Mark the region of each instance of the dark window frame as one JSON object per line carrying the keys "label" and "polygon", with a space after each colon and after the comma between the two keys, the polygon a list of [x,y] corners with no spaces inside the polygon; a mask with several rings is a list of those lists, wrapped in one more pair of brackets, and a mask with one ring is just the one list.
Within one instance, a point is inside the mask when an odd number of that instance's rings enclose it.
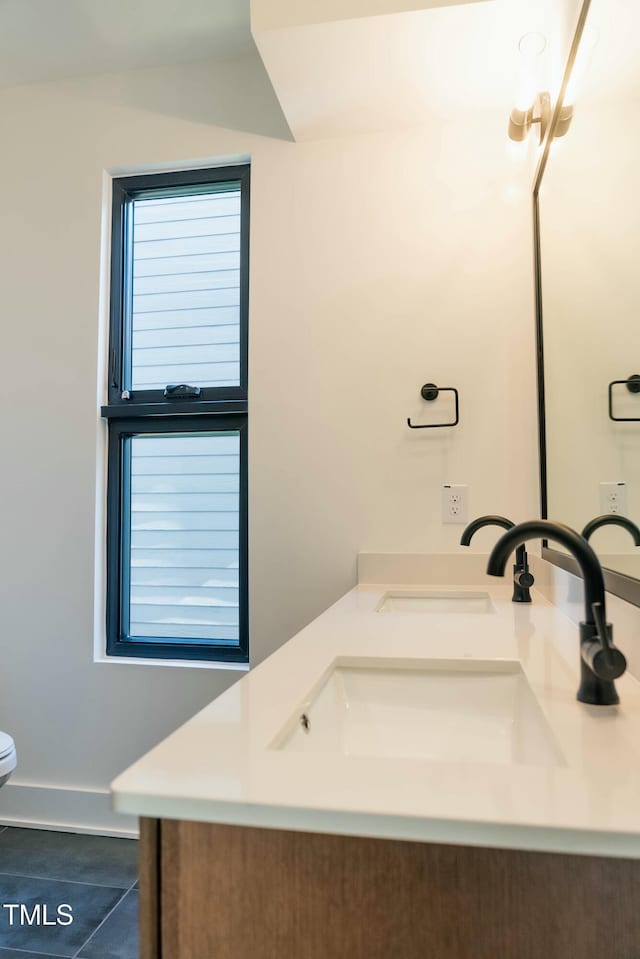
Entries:
{"label": "dark window frame", "polygon": [[[250,165],[232,166],[154,175],[114,178],[112,200],[110,333],[109,340],[108,403],[102,410],[102,416],[130,415],[133,404],[145,404],[154,414],[192,412],[195,406],[194,400],[177,400],[165,399],[161,390],[132,390],[126,381],[125,372],[128,295],[127,284],[131,271],[127,260],[130,255],[128,211],[132,200],[173,195],[182,191],[187,195],[195,195],[200,187],[204,194],[207,187],[215,183],[238,182],[241,190],[240,265],[240,385],[235,387],[204,387],[197,402],[199,412],[246,411],[248,368],[249,233]],[[129,398],[122,397],[124,389],[129,391]]]}
{"label": "dark window frame", "polygon": [[[153,659],[249,663],[248,611],[248,507],[247,422],[250,166],[243,164],[214,168],[113,178],[112,213],[109,349],[107,404],[100,410],[108,425],[107,487],[106,600],[106,651],[108,656]],[[223,643],[162,639],[156,641],[129,637],[124,627],[123,603],[128,594],[128,567],[124,559],[129,530],[124,528],[126,484],[124,476],[124,441],[128,436],[155,433],[204,433],[238,431],[240,436],[239,567],[239,645],[233,646]],[[162,390],[131,390],[124,375],[129,330],[129,291],[127,287],[131,272],[127,259],[131,254],[129,213],[132,201],[140,198],[203,193],[214,183],[239,183],[241,192],[240,267],[240,384],[233,387],[203,387],[199,397],[166,399]]]}

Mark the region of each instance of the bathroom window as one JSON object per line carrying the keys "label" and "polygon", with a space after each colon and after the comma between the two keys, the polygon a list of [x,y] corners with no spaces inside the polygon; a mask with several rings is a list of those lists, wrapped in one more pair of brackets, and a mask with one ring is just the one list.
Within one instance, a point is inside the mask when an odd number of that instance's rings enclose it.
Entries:
{"label": "bathroom window", "polygon": [[113,185],[108,403],[101,411],[108,423],[106,653],[118,656],[248,662],[247,585],[247,350],[249,208],[249,166],[234,166],[187,172],[117,178]]}

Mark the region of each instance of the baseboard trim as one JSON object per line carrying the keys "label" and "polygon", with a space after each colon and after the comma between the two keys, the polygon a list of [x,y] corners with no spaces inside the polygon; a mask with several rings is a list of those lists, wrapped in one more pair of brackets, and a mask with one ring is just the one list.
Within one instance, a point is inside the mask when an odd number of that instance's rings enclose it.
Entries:
{"label": "baseboard trim", "polygon": [[12,780],[0,790],[0,825],[6,825],[62,831],[77,832],[127,838],[138,838],[137,817],[116,813],[111,808],[109,791],[103,790],[91,790],[16,781]]}

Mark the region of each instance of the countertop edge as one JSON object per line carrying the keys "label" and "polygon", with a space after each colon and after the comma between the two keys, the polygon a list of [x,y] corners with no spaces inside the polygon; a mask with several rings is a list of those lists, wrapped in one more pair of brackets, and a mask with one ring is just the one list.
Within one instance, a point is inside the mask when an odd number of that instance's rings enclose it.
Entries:
{"label": "countertop edge", "polygon": [[205,822],[220,825],[361,837],[379,839],[557,854],[582,855],[631,859],[640,859],[640,836],[630,833],[479,821],[468,821],[397,816],[386,816],[338,811],[213,802],[185,797],[145,797],[120,791],[113,794],[112,807],[115,812],[149,818]]}

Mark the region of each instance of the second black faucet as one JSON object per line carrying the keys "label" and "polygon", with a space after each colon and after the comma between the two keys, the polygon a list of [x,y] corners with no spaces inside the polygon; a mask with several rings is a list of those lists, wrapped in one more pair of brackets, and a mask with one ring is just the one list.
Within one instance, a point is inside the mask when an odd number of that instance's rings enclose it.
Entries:
{"label": "second black faucet", "polygon": [[[516,553],[516,562],[513,568],[513,576],[514,590],[512,598],[513,603],[531,603],[530,587],[534,585],[534,578],[529,569],[526,549],[524,543],[518,546]],[[464,546],[469,546],[473,535],[480,529],[486,526],[494,525],[510,531],[516,524],[505,517],[497,515],[485,515],[469,523],[462,533],[460,544]]]}

